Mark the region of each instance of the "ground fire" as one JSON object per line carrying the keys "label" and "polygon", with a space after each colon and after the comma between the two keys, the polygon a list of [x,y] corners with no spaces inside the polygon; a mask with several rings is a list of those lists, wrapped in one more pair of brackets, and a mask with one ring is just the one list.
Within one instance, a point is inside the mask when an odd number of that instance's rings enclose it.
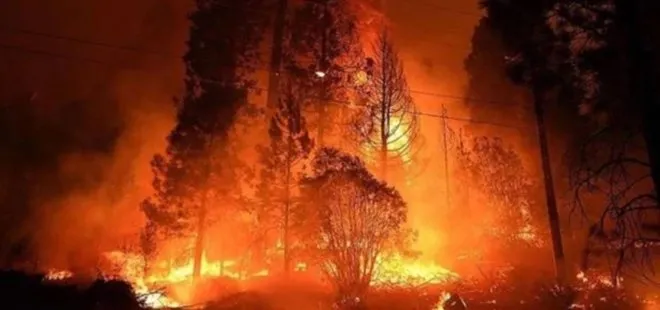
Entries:
{"label": "ground fire", "polygon": [[[0,290],[10,301],[0,300],[7,309],[162,309],[423,310],[510,309],[659,310],[658,243],[660,232],[660,116],[656,58],[660,57],[656,0],[445,0],[196,0],[158,4],[147,13],[142,3],[127,1],[116,10],[93,1],[72,0],[41,11],[18,0],[6,11],[23,10],[51,32],[10,26],[13,16],[4,16],[0,31],[0,208],[0,268]],[[72,22],[66,26],[48,25],[62,8],[91,7],[92,19],[62,14]],[[101,31],[83,32],[105,17],[115,37],[103,39]],[[117,24],[117,17],[134,14],[140,19]],[[102,75],[97,66],[122,71]],[[134,41],[118,35],[140,33]],[[171,73],[156,58],[177,69]],[[33,56],[47,59],[23,64]],[[160,36],[173,42],[155,44]],[[167,51],[175,43],[181,50]]]}

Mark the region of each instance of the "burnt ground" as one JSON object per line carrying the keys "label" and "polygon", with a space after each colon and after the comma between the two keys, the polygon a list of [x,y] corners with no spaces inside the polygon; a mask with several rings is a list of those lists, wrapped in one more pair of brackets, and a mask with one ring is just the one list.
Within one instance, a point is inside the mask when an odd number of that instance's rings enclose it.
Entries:
{"label": "burnt ground", "polygon": [[[474,285],[456,285],[452,287],[431,286],[412,288],[397,288],[374,290],[365,299],[360,307],[351,309],[380,310],[430,310],[434,308],[446,290],[456,293],[455,300],[462,299],[467,305],[467,309],[531,309],[535,310],[580,309],[616,310],[621,309],[650,309],[637,299],[610,288],[596,288],[588,290],[560,290],[544,284],[528,284],[519,286],[503,285],[480,286]],[[81,310],[85,309],[120,310],[144,309],[128,283],[116,280],[76,281],[71,279],[64,281],[46,281],[41,275],[32,275],[11,271],[1,271],[0,276],[0,287],[1,309],[16,310],[40,310],[44,309]],[[254,289],[248,292],[222,292],[199,309],[205,310],[318,310],[333,309],[333,296],[326,291],[305,283],[290,283],[274,283]],[[461,309],[461,302],[457,302],[455,308],[446,304],[444,310]]]}

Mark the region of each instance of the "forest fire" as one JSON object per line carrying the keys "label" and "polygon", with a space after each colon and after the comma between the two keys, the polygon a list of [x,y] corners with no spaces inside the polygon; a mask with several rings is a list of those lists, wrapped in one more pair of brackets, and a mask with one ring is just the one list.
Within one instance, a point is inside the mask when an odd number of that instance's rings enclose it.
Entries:
{"label": "forest fire", "polygon": [[51,270],[46,273],[45,278],[45,279],[50,280],[63,280],[69,278],[73,276],[73,273],[69,271],[65,270]]}
{"label": "forest fire", "polygon": [[[194,303],[193,258],[188,259],[176,264],[164,261],[153,264],[155,268],[162,270],[158,274],[144,275],[144,260],[141,255],[114,251],[105,254],[106,258],[112,262],[117,268],[113,271],[104,274],[107,279],[116,279],[128,282],[142,303],[146,306],[153,309],[178,307]],[[459,275],[435,264],[422,262],[415,259],[405,258],[400,255],[393,255],[380,261],[372,281],[373,287],[422,287],[428,285],[437,285],[448,284],[459,280]],[[250,274],[239,270],[235,260],[216,261],[208,260],[204,254],[202,262],[201,278],[209,280],[223,278],[228,278],[240,284],[255,278],[268,277],[271,273],[266,269]],[[65,270],[50,270],[45,277],[48,281],[61,281],[76,277],[73,272]],[[308,264],[298,263],[296,267],[296,272],[305,272]]]}
{"label": "forest fire", "polygon": [[[136,252],[117,251],[103,253],[102,258],[106,262],[96,267],[99,272],[98,276],[106,280],[114,279],[128,282],[141,302],[149,308],[163,308],[176,307],[198,303],[199,294],[194,279],[194,260],[190,252],[179,259],[170,259],[165,257],[146,260],[144,255]],[[418,287],[449,284],[460,279],[459,275],[432,262],[425,261],[395,253],[379,256],[370,285],[375,288]],[[212,281],[225,279],[237,286],[226,287],[227,292],[217,291],[212,294],[232,293],[236,291],[249,290],[252,282],[277,277],[277,271],[266,268],[250,271],[242,258],[230,259],[210,259],[204,252],[201,262],[200,280]],[[321,280],[325,275],[305,261],[297,261],[291,272]],[[44,276],[47,281],[65,281],[78,276],[70,270],[52,269]],[[281,255],[281,241],[272,250]],[[144,269],[148,264],[150,272]],[[179,254],[171,256],[182,256]]]}
{"label": "forest fire", "polygon": [[[7,29],[3,50],[23,54],[9,64],[31,55],[71,62],[106,63],[126,73],[108,73],[108,81],[121,80],[116,90],[87,85],[67,97],[44,86],[50,77],[42,63],[27,64],[24,76],[10,71],[1,95],[23,85],[31,96],[8,94],[0,122],[4,139],[0,173],[0,204],[3,208],[1,261],[7,272],[0,277],[0,286],[41,294],[62,303],[108,308],[102,301],[129,300],[134,306],[120,309],[206,307],[231,302],[244,309],[257,300],[272,309],[384,309],[435,309],[529,309],[655,309],[658,253],[653,246],[660,230],[658,195],[660,188],[660,110],[648,106],[657,101],[657,74],[651,72],[656,36],[639,26],[658,24],[642,14],[653,0],[570,1],[478,0],[438,6],[426,1],[335,0],[331,1],[196,0],[186,1],[188,36],[177,43],[186,50],[167,51],[168,44],[151,44],[142,38],[159,37],[146,26],[169,9],[159,6],[124,33],[141,34],[133,40],[89,32],[80,39],[69,34]],[[184,16],[183,11],[171,10],[157,30]],[[178,73],[166,73],[156,59],[177,63]],[[80,83],[56,75],[55,89]],[[580,215],[589,228],[571,224],[572,215]],[[52,63],[67,75],[83,71]],[[19,301],[17,309],[38,309],[27,301]],[[160,69],[152,74],[138,75],[141,67]],[[172,96],[177,101],[166,110],[162,102]],[[163,76],[172,76],[172,85],[159,85]],[[298,298],[305,306],[278,303]],[[38,20],[45,27],[57,13]],[[60,106],[49,101],[63,100],[76,102]],[[130,42],[130,47],[116,46],[108,42]],[[174,57],[155,57],[154,50]],[[78,102],[81,96],[95,102]]]}
{"label": "forest fire", "polygon": [[435,264],[431,263],[427,263],[414,259],[407,259],[398,255],[394,255],[382,261],[381,260],[372,283],[376,286],[382,285],[419,286],[437,284],[444,284],[459,280],[460,278],[458,274]]}

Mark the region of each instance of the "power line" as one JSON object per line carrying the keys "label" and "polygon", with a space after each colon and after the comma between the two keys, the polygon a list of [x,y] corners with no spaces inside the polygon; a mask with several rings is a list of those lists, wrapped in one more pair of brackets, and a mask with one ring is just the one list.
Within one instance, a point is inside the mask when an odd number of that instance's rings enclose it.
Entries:
{"label": "power line", "polygon": [[48,38],[73,42],[81,44],[84,44],[111,49],[128,51],[137,53],[154,55],[171,58],[176,58],[180,59],[182,57],[177,55],[163,53],[155,51],[141,49],[128,46],[117,45],[113,44],[67,36],[30,30],[2,25],[0,28],[4,30],[28,35],[45,37]]}
{"label": "power line", "polygon": [[[81,44],[85,44],[94,46],[127,51],[145,54],[149,54],[163,57],[180,59],[182,55],[177,55],[150,50],[146,50],[128,46],[119,45],[103,42],[96,41],[69,36],[44,32],[5,25],[0,25],[0,29],[4,30],[28,35],[45,37],[49,38],[74,42]],[[419,1],[419,3],[435,8],[435,10],[446,13],[451,13],[459,15],[481,17],[482,15],[454,9],[437,5],[429,2]],[[459,47],[447,42],[442,42],[443,45],[454,48],[470,48],[468,47],[461,46]],[[369,31],[370,34],[378,33],[378,31]],[[231,8],[231,6],[224,6],[227,8]]]}
{"label": "power line", "polygon": [[[89,40],[66,36],[50,34],[15,28],[8,28],[12,31],[33,35],[48,37],[56,39],[74,42],[81,44],[85,44],[102,47],[139,53],[149,54],[181,60],[181,56],[175,56],[171,54],[167,54],[153,51],[144,50],[126,46],[115,45],[107,43]],[[501,104],[504,102],[496,102],[473,98],[468,98],[444,94],[433,93],[425,91],[411,89],[410,92],[416,94],[430,96],[447,99],[469,101],[474,102],[497,103]],[[28,52],[47,54],[50,54],[55,57],[64,58],[70,58],[66,56],[38,50],[32,50]],[[102,61],[93,59],[85,59],[88,61],[101,64],[103,63]],[[270,72],[268,68],[258,67],[257,70]],[[11,46],[3,46],[1,47],[6,49],[10,48],[16,48]]]}
{"label": "power line", "polygon": [[18,46],[4,44],[0,43],[0,48],[9,50],[13,50],[35,54],[57,58],[73,61],[82,61],[94,63],[102,65],[111,65],[110,63],[95,59],[83,57],[66,55],[65,54],[61,54],[40,50],[26,48]]}
{"label": "power line", "polygon": [[[68,55],[39,50],[30,49],[18,46],[4,44],[0,43],[0,48],[34,54],[43,56],[63,59],[71,61],[82,61],[89,62],[105,66],[114,66],[115,64],[95,59]],[[417,111],[413,114],[421,116],[465,122],[488,125],[492,126],[509,128],[522,129],[526,127],[517,126],[481,120],[476,120],[468,118],[445,116],[439,114]],[[476,101],[476,100],[464,97],[450,95],[436,94],[434,93],[410,90],[411,93],[414,93],[444,98],[467,101]],[[350,105],[351,102],[332,99],[329,99],[328,102],[345,105]],[[200,81],[205,83],[222,84],[219,81],[207,79],[200,79]],[[267,91],[267,89],[262,87],[253,86],[252,89],[263,91]],[[143,68],[137,68],[136,70],[147,72],[153,72]],[[496,101],[478,100],[482,102],[499,103]]]}

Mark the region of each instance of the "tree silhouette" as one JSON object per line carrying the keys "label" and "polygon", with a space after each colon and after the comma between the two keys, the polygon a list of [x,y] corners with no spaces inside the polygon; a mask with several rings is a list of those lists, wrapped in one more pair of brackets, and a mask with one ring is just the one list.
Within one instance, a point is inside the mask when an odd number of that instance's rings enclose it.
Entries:
{"label": "tree silhouette", "polygon": [[228,199],[236,181],[234,168],[239,160],[228,151],[229,142],[227,138],[239,109],[246,104],[249,81],[242,75],[258,65],[258,47],[263,31],[262,26],[267,17],[261,0],[236,1],[224,0],[196,0],[196,10],[189,16],[191,23],[188,51],[184,57],[186,68],[186,91],[182,101],[177,107],[177,124],[168,137],[168,146],[165,154],[156,155],[151,163],[155,177],[153,184],[156,194],[144,202],[142,207],[148,219],[156,223],[160,230],[170,234],[194,236],[194,259],[193,276],[197,279],[200,275],[202,257],[206,240],[206,228],[210,215],[222,208],[221,198]]}
{"label": "tree silhouette", "polygon": [[[654,77],[649,77],[647,69],[654,67],[653,60],[659,55],[657,51],[639,50],[639,44],[648,43],[651,29],[656,29],[657,20],[646,14],[653,11],[653,1],[576,1],[572,3],[564,1],[556,9],[557,32],[577,46],[568,59],[579,71],[581,80],[577,87],[581,89],[582,96],[579,107],[587,133],[574,143],[569,155],[570,181],[574,191],[573,207],[594,223],[590,231],[583,266],[588,267],[589,256],[599,252],[617,263],[613,267],[617,275],[621,273],[642,273],[644,278],[654,271],[653,255],[660,233],[657,210],[658,165],[657,128],[658,109],[649,108],[649,103],[657,102],[657,91],[648,85],[654,83]],[[648,22],[647,26],[639,27],[639,21]]]}
{"label": "tree silhouette", "polygon": [[314,112],[313,125],[316,131],[315,138],[317,147],[323,147],[327,142],[326,136],[333,133],[337,128],[337,122],[332,122],[330,117],[341,112],[344,102],[348,102],[351,98],[351,91],[355,83],[354,79],[355,71],[362,68],[364,60],[358,29],[359,18],[354,13],[351,1],[347,0],[319,1],[306,1],[295,8],[289,23],[286,49],[289,71],[294,71],[298,75],[303,75],[308,78],[301,81],[305,87],[300,89],[307,93],[305,106],[311,108]]}
{"label": "tree silhouette", "polygon": [[353,302],[362,299],[368,289],[379,259],[386,249],[404,234],[403,226],[406,221],[406,205],[399,193],[370,174],[360,159],[340,152],[334,149],[322,148],[311,163],[311,174],[302,180],[302,184],[305,201],[309,204],[308,209],[312,211],[316,232],[310,240],[311,247],[319,251],[319,261],[325,272],[337,288],[340,298],[345,302]]}
{"label": "tree silhouette", "polygon": [[[458,166],[462,177],[469,183],[486,195],[489,206],[495,210],[495,222],[486,225],[499,228],[497,230],[489,232],[490,236],[501,242],[501,247],[521,245],[521,241],[527,244],[537,244],[544,239],[536,228],[540,224],[538,220],[544,217],[533,198],[533,183],[529,174],[525,169],[519,155],[501,139],[482,136],[469,136],[459,133],[452,133],[452,148],[456,149]],[[470,205],[460,209],[460,213],[470,212]]]}
{"label": "tree silhouette", "polygon": [[293,196],[294,187],[298,184],[294,169],[296,165],[309,154],[313,145],[308,133],[304,116],[302,115],[301,104],[305,98],[297,90],[292,79],[285,79],[281,86],[280,100],[276,113],[270,122],[269,129],[270,146],[259,148],[260,160],[263,165],[260,174],[260,182],[257,188],[258,205],[257,210],[261,220],[259,225],[263,228],[276,227],[280,233],[284,252],[284,272],[290,271],[292,230],[295,225],[292,221],[298,205]]}
{"label": "tree silhouette", "polygon": [[363,99],[352,123],[353,130],[359,148],[367,159],[376,162],[383,180],[387,180],[388,167],[394,165],[404,165],[412,161],[418,137],[419,129],[417,112],[408,88],[402,63],[387,34],[384,31],[373,45],[374,58],[373,73],[369,82],[364,86],[360,88],[360,95]]}

